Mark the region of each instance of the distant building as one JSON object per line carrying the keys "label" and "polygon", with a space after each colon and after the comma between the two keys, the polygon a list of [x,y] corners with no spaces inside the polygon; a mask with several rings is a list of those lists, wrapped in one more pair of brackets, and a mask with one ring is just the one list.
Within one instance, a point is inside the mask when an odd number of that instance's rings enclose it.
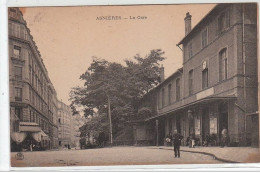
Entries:
{"label": "distant building", "polygon": [[57,137],[56,108],[56,92],[49,78],[47,70],[44,64],[39,51],[27,25],[19,8],[8,8],[8,15],[9,39],[9,67],[10,101],[10,114],[11,150],[17,150],[23,148],[29,149],[30,145],[40,148],[49,149],[57,147]]}
{"label": "distant building", "polygon": [[61,101],[58,101],[57,108],[58,106],[58,136],[59,144],[58,142],[59,147],[66,147],[70,146],[71,148],[74,144],[73,143],[74,130],[73,125],[74,124],[73,121],[72,112],[70,106],[67,105]]}
{"label": "distant building", "polygon": [[79,143],[80,137],[80,127],[82,127],[86,122],[86,118],[81,116],[80,114],[75,114],[77,115],[73,115],[74,122],[73,120],[74,126],[74,134],[72,135],[73,141],[75,145],[75,147],[79,148],[80,146],[80,141]]}
{"label": "distant building", "polygon": [[[159,145],[162,145],[166,136],[176,130],[184,136],[183,145],[191,134],[195,135],[201,145],[207,135],[215,135],[217,144],[221,143],[221,131],[226,128],[230,137],[230,144],[234,146],[257,146],[258,142],[259,124],[257,88],[257,3],[249,3],[241,4],[238,3],[234,4],[217,4],[192,30],[191,25],[191,15],[187,13],[185,19],[185,36],[176,46],[182,45],[183,57],[183,67],[168,78],[162,81],[157,87],[152,90],[152,94],[157,100],[156,107],[151,101],[149,107],[156,110],[150,118],[136,124],[151,124],[145,129],[133,127],[134,133],[144,131],[150,128],[153,133],[154,145],[158,140]],[[148,140],[148,137],[143,132],[139,140]],[[149,102],[151,97],[143,97],[143,103]],[[139,110],[148,106],[140,104]]]}

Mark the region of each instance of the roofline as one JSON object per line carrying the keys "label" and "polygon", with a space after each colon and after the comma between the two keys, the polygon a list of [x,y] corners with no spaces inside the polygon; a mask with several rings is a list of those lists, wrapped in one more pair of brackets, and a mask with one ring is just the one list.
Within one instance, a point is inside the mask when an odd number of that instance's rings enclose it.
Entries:
{"label": "roofline", "polygon": [[180,68],[179,68],[173,73],[162,82],[157,85],[154,89],[158,88],[159,87],[170,80],[172,77],[179,73],[181,73],[182,75],[183,71],[183,67],[182,67]]}
{"label": "roofline", "polygon": [[235,96],[221,97],[217,96],[214,96],[210,97],[206,97],[199,100],[197,100],[193,102],[183,105],[169,111],[162,113],[162,114],[151,117],[150,117],[144,120],[147,121],[152,120],[152,119],[161,117],[173,112],[186,108],[189,106],[196,105],[194,104],[205,102],[203,101],[215,100],[219,100],[223,99],[226,100],[230,99],[234,99],[238,98]]}
{"label": "roofline", "polygon": [[178,44],[175,45],[177,46],[181,45],[184,41],[185,39],[191,35],[191,33],[193,33],[195,29],[197,29],[202,22],[206,20],[206,18],[208,18],[211,13],[218,7],[223,4],[225,3],[221,3],[221,4],[214,5],[216,6],[210,10],[199,22],[195,25],[189,33],[185,36],[184,37]]}

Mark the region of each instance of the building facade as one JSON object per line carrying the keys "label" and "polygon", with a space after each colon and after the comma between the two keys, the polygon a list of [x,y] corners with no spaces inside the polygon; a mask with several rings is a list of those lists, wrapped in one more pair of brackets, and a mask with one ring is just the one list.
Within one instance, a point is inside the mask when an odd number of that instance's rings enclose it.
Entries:
{"label": "building facade", "polygon": [[40,142],[41,148],[49,149],[57,147],[54,139],[57,138],[57,124],[54,120],[56,115],[55,105],[56,92],[49,78],[47,70],[44,65],[41,55],[34,41],[26,22],[23,18],[21,11],[17,8],[9,8],[8,12],[9,42],[9,64],[10,106],[11,120],[10,124],[11,138],[11,145],[21,145],[31,140],[28,140],[33,138]]}
{"label": "building facade", "polygon": [[58,136],[59,144],[58,144],[60,148],[64,148],[73,147],[74,143],[73,144],[74,134],[73,119],[71,109],[70,107],[61,101],[58,101],[57,108],[58,106]]}
{"label": "building facade", "polygon": [[155,88],[157,97],[157,113],[153,116],[145,120],[145,122],[152,122],[153,126],[160,129],[160,124],[164,124],[161,129],[161,133],[157,132],[159,140],[163,140],[169,133],[173,133],[175,129],[184,136],[183,144],[185,144],[187,138],[193,133],[196,137],[201,145],[204,140],[209,135],[216,137],[216,143],[219,144],[221,139],[221,131],[227,128],[230,139],[230,145],[237,146],[241,146],[258,145],[258,138],[259,128],[257,86],[258,82],[257,75],[257,4],[251,4],[218,4],[193,28],[191,28],[191,16],[188,12],[184,20],[185,24],[185,36],[176,46],[182,46],[183,56],[183,67]]}

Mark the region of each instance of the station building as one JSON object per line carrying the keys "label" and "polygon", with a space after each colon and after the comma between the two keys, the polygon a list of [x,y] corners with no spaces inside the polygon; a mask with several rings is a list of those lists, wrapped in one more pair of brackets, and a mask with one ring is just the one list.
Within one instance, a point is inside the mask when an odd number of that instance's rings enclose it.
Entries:
{"label": "station building", "polygon": [[[207,135],[216,135],[217,144],[220,144],[221,131],[226,128],[230,137],[230,144],[234,146],[258,146],[259,120],[258,110],[257,49],[257,3],[235,4],[219,4],[214,7],[195,27],[191,28],[191,22],[192,18],[191,14],[187,13],[184,20],[185,24],[185,35],[181,41],[177,44],[181,49],[183,53],[183,66],[168,78],[162,81],[157,87],[152,90],[154,100],[157,100],[155,108],[153,103],[143,105],[141,104],[139,109],[145,107],[157,109],[153,115],[139,123],[135,123],[134,129],[134,133],[141,131],[143,135],[138,138],[136,134],[134,141],[143,140],[152,141],[158,145],[162,145],[166,136],[175,129],[184,136],[183,145],[185,145],[186,139],[193,133],[201,144]],[[136,128],[141,124],[151,124],[149,133],[158,134],[151,137],[145,135],[143,128]]]}

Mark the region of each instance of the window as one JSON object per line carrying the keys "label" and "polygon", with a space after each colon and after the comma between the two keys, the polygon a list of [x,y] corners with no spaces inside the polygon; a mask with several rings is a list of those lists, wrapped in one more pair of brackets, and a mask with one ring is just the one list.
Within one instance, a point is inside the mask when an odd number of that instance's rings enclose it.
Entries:
{"label": "window", "polygon": [[163,87],[162,92],[162,107],[166,106],[165,105],[165,91]]}
{"label": "window", "polygon": [[204,48],[208,43],[208,29],[204,29],[206,30],[202,31],[202,48]]}
{"label": "window", "polygon": [[11,17],[15,17],[17,12],[16,9],[12,8],[10,8],[10,15]]}
{"label": "window", "polygon": [[226,51],[227,49],[225,48],[221,50],[219,54],[219,81],[226,80],[227,78],[227,69],[228,71],[227,66],[227,60]]}
{"label": "window", "polygon": [[176,101],[180,100],[180,80],[179,77],[176,81]]}
{"label": "window", "polygon": [[22,101],[22,88],[19,88],[15,87],[15,101]]}
{"label": "window", "polygon": [[22,108],[16,107],[15,109],[15,113],[17,117],[21,120],[22,118]]}
{"label": "window", "polygon": [[172,88],[172,85],[170,83],[168,86],[168,104],[171,104],[171,94],[172,90],[171,92]]}
{"label": "window", "polygon": [[188,52],[189,58],[191,58],[193,54],[192,53],[192,43],[188,44]]}
{"label": "window", "polygon": [[208,68],[207,68],[203,70],[202,73],[202,89],[204,89],[208,87]]}
{"label": "window", "polygon": [[17,9],[12,8],[10,8],[10,11],[14,13],[18,12],[15,10]]}
{"label": "window", "polygon": [[189,73],[189,82],[188,80],[189,86],[189,94],[190,96],[193,92],[193,70],[190,70]]}
{"label": "window", "polygon": [[14,69],[15,67],[15,80],[22,80],[22,67],[15,66]]}
{"label": "window", "polygon": [[169,133],[173,132],[172,131],[172,118],[169,118]]}
{"label": "window", "polygon": [[20,58],[21,48],[22,47],[19,47],[15,45],[14,44],[13,55],[15,58]]}
{"label": "window", "polygon": [[220,33],[227,29],[230,25],[230,13],[228,9],[227,11],[226,11],[221,14],[220,15],[218,19],[218,33]]}

